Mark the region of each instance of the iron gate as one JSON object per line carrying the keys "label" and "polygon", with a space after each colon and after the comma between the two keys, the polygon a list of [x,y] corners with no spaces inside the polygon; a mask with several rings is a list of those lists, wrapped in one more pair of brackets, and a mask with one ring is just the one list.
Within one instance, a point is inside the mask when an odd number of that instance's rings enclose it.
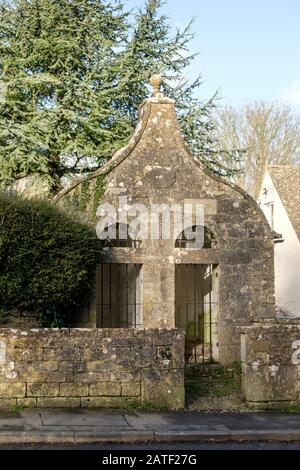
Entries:
{"label": "iron gate", "polygon": [[218,344],[217,329],[218,307],[218,269],[217,265],[207,264],[180,264],[175,266],[175,326],[186,329],[186,340],[185,359],[187,363],[209,363],[218,361]]}
{"label": "iron gate", "polygon": [[99,265],[97,269],[96,298],[97,310],[97,327],[102,328],[137,328],[143,326],[142,309],[142,264],[122,264],[108,263]]}

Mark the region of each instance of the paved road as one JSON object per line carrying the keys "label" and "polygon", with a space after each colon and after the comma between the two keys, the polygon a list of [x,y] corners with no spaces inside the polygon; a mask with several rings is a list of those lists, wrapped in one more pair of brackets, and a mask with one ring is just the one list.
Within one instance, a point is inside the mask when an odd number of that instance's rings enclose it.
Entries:
{"label": "paved road", "polygon": [[92,444],[68,446],[62,445],[12,445],[0,446],[0,451],[3,450],[77,450],[110,451],[119,450],[130,451],[139,450],[150,451],[189,450],[205,451],[228,450],[300,450],[300,443],[264,443],[260,442],[240,443],[233,443],[229,442],[223,443],[195,443],[160,443],[143,445],[127,444],[118,444],[102,445]]}

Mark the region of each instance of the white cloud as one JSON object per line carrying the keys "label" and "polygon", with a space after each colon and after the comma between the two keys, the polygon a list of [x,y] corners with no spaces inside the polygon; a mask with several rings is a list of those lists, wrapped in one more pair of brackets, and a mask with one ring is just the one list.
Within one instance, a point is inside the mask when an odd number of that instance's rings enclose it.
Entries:
{"label": "white cloud", "polygon": [[294,106],[300,106],[300,80],[296,80],[291,83],[291,84],[285,91],[283,95],[283,99],[291,105]]}

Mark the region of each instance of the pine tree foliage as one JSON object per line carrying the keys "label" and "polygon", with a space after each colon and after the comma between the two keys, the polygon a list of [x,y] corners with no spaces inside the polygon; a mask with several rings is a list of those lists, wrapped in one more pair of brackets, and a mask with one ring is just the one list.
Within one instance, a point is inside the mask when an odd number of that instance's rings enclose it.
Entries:
{"label": "pine tree foliage", "polygon": [[182,31],[175,31],[170,27],[169,20],[159,12],[165,2],[161,0],[146,0],[144,7],[136,13],[129,13],[124,5],[118,1],[94,0],[16,0],[7,2],[0,0],[0,97],[0,185],[6,186],[16,179],[30,175],[38,175],[48,181],[54,193],[58,191],[64,179],[88,173],[99,167],[112,156],[115,151],[127,142],[136,124],[138,109],[143,99],[149,96],[149,80],[153,72],[160,72],[166,80],[165,93],[175,99],[182,130],[193,152],[214,172],[231,175],[231,161],[237,158],[239,154],[219,151],[211,115],[215,105],[214,99],[200,103],[196,93],[201,85],[201,76],[191,83],[184,79],[185,73],[196,55],[189,53],[190,43],[193,38],[190,24]]}
{"label": "pine tree foliage", "polygon": [[119,129],[122,124],[110,104],[115,93],[112,75],[117,54],[115,50],[122,41],[126,22],[121,7],[97,0],[18,0],[12,4],[1,4],[0,25],[1,34],[0,38],[1,78],[5,88],[5,98],[1,101],[0,136],[0,153],[1,179],[7,182],[19,177],[37,173],[47,178],[53,188],[59,188],[61,178],[66,175],[80,172],[86,167],[101,164],[101,160],[110,156],[112,146],[118,148],[118,137]]}

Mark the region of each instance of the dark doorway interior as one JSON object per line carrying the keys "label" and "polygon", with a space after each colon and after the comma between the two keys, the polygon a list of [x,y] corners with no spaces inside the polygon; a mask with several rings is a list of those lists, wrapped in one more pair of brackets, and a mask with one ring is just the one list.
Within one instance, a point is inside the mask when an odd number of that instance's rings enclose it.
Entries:
{"label": "dark doorway interior", "polygon": [[217,328],[218,310],[218,266],[213,264],[178,264],[175,268],[175,326],[186,330],[186,343],[185,358],[187,363],[209,363],[218,362],[218,332]]}

